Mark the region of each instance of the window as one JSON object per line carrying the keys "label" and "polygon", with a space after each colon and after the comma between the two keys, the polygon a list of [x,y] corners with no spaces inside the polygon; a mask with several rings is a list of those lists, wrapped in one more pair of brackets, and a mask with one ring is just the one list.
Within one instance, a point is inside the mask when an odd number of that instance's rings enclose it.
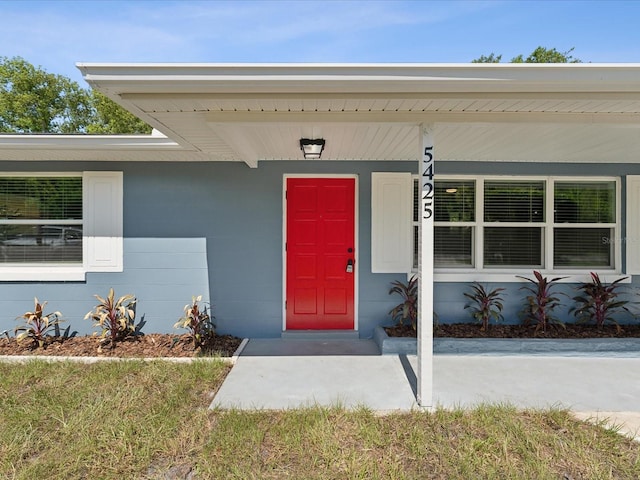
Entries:
{"label": "window", "polygon": [[19,264],[43,263],[62,264],[82,264],[82,201],[82,177],[17,177],[0,177],[0,264],[14,263]]}
{"label": "window", "polygon": [[554,185],[554,248],[553,263],[558,268],[576,268],[597,267],[612,268],[614,264],[613,246],[616,235],[616,185],[615,181],[589,182],[571,182],[557,181]]}
{"label": "window", "polygon": [[[547,178],[517,179],[489,178],[475,179],[462,177],[435,180],[434,259],[436,268],[450,270],[522,270],[531,268],[562,271],[596,269],[619,269],[614,240],[619,236],[618,201],[619,183],[617,179],[575,179]],[[417,213],[419,196],[417,179],[414,179],[414,191],[413,236],[414,240],[413,265],[417,270],[417,243],[419,219]]]}
{"label": "window", "polygon": [[483,255],[485,267],[531,267],[542,268],[544,264],[544,212],[545,182],[537,180],[527,181],[495,181],[485,180],[484,185],[484,250]]}
{"label": "window", "polygon": [[122,271],[122,172],[85,172],[80,173],[48,174],[5,173],[0,175],[0,281],[59,280],[83,280],[86,272]]}

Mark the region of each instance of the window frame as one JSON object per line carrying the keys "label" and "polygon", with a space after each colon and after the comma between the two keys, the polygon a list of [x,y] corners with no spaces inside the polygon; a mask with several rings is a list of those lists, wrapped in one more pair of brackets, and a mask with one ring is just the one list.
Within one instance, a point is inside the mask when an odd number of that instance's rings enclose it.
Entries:
{"label": "window frame", "polygon": [[[622,247],[620,239],[622,235],[622,200],[621,178],[617,176],[543,176],[525,175],[521,176],[505,175],[436,175],[436,181],[475,181],[475,222],[455,222],[455,226],[470,226],[472,230],[472,253],[473,265],[469,267],[434,267],[435,281],[467,281],[471,280],[492,282],[497,281],[513,281],[514,275],[530,276],[534,268],[545,275],[563,275],[563,282],[582,281],[590,271],[598,272],[602,276],[606,276],[607,280],[622,278]],[[531,222],[530,226],[541,226],[543,239],[542,254],[543,267],[484,267],[484,226],[491,226],[493,222],[485,222],[484,213],[484,187],[486,181],[543,181],[545,190],[544,222]],[[613,229],[613,235],[611,245],[613,266],[607,267],[555,268],[553,263],[554,247],[554,228],[567,228],[566,224],[557,223],[563,227],[556,227],[554,208],[555,182],[615,182],[615,223],[576,223],[569,226],[577,228],[600,227]],[[434,222],[434,227],[451,225],[451,222]],[[412,240],[413,238],[413,228],[420,223],[412,222]],[[413,174],[412,178],[414,182],[418,180],[418,176]],[[512,226],[520,226],[524,224],[517,222]],[[415,264],[411,274],[416,274]]]}
{"label": "window frame", "polygon": [[[123,271],[122,227],[123,219],[123,173],[119,171],[42,171],[34,172],[13,171],[9,172],[0,172],[1,177],[61,178],[68,177],[78,177],[82,179],[82,220],[69,221],[65,220],[49,222],[48,223],[70,224],[74,223],[82,226],[82,261],[73,263],[54,263],[50,262],[34,263],[12,263],[0,264],[0,282],[33,281],[85,281],[87,272]],[[98,222],[103,220],[105,210],[111,214],[105,225]],[[108,190],[100,189],[99,184],[106,185]],[[109,191],[109,197],[103,195],[105,191]],[[102,263],[93,260],[98,257]]]}
{"label": "window frame", "polygon": [[[75,269],[83,264],[83,258],[74,262],[14,262],[0,263],[0,268],[6,270],[11,270],[12,267],[22,271],[40,267],[47,271],[50,268],[56,269],[63,268]],[[52,226],[65,226],[69,225],[78,226],[84,229],[84,217],[85,213],[83,210],[81,219],[30,219],[24,220],[4,219],[0,219],[0,225],[29,225]],[[82,183],[83,176],[82,172],[61,172],[57,173],[51,172],[30,173],[20,172],[9,172],[5,173],[0,173],[0,178],[76,178],[80,179],[82,191],[84,191],[84,187]]]}

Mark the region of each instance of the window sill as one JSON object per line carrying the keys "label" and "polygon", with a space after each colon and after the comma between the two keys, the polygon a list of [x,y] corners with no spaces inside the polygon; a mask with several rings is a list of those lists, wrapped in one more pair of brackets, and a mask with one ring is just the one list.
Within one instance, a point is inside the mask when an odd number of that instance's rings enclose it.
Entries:
{"label": "window sill", "polygon": [[0,282],[21,281],[41,281],[45,282],[50,281],[84,281],[86,277],[85,269],[81,266],[69,266],[65,267],[55,266],[26,266],[22,267],[18,266],[6,267],[0,267]]}
{"label": "window sill", "polygon": [[[524,282],[524,280],[516,277],[520,276],[528,278],[533,278],[533,270],[518,272],[467,271],[451,272],[434,272],[434,281],[443,283],[452,282],[469,283],[475,281],[485,283],[507,283]],[[631,276],[622,274],[618,272],[607,270],[600,271],[596,270],[587,270],[579,272],[573,271],[568,272],[556,271],[549,272],[541,271],[542,275],[550,278],[563,277],[557,283],[579,283],[586,282],[590,280],[589,272],[593,271],[596,272],[604,283],[609,283],[621,279],[625,279],[620,283],[631,283]]]}

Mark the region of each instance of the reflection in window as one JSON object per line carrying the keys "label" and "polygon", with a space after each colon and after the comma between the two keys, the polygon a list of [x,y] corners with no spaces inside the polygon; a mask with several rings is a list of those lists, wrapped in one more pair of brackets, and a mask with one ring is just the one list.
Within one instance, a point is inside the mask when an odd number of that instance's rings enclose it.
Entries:
{"label": "reflection in window", "polygon": [[542,248],[543,240],[542,235],[543,229],[539,227],[484,227],[484,264],[488,267],[500,267],[504,266],[515,267],[542,267],[543,261],[543,253]]}
{"label": "reflection in window", "polygon": [[0,263],[82,263],[82,177],[0,177]]}
{"label": "reflection in window", "polygon": [[475,182],[468,180],[460,180],[456,181],[435,181],[435,215],[434,244],[434,263],[436,267],[473,267],[473,246],[474,226],[468,224],[475,221]]}
{"label": "reflection in window", "polygon": [[516,182],[512,181],[486,181],[484,188],[484,222],[544,222],[544,196],[545,190],[543,181]]}

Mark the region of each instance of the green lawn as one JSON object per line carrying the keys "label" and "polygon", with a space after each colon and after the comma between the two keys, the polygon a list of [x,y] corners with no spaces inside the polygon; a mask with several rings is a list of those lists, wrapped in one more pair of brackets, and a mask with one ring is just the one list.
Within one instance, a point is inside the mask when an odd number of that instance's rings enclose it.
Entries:
{"label": "green lawn", "polygon": [[640,479],[640,446],[608,429],[576,421],[565,410],[519,411],[508,406],[486,406],[470,411],[417,412],[378,416],[367,410],[349,411],[339,408],[314,408],[280,412],[207,411],[212,392],[222,381],[228,369],[223,363],[202,361],[187,365],[156,362],[131,361],[93,364],[31,362],[24,365],[0,364],[0,479],[80,479],[163,478],[168,469],[176,466],[193,470],[195,479],[325,479],[428,479]]}

